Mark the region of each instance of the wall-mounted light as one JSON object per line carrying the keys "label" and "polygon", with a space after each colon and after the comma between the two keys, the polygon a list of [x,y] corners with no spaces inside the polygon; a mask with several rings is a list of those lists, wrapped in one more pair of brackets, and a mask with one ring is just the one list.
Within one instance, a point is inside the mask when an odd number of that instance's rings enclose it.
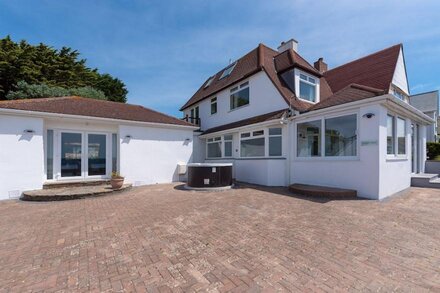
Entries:
{"label": "wall-mounted light", "polygon": [[375,114],[373,113],[367,113],[362,116],[363,117],[369,119],[375,116]]}
{"label": "wall-mounted light", "polygon": [[126,134],[125,139],[131,139],[133,137],[131,135],[127,135]]}
{"label": "wall-mounted light", "polygon": [[31,134],[35,133],[35,131],[30,129],[26,129],[22,132],[27,134]]}
{"label": "wall-mounted light", "polygon": [[190,138],[186,138],[185,141],[186,142],[190,142],[192,140]]}

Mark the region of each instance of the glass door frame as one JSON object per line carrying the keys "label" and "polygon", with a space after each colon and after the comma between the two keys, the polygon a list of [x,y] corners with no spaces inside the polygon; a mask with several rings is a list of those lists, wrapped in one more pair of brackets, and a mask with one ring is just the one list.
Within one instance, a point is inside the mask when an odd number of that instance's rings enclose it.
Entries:
{"label": "glass door frame", "polygon": [[[68,129],[52,129],[54,133],[53,141],[54,145],[53,150],[54,150],[53,167],[53,179],[47,180],[48,181],[61,181],[80,180],[103,179],[108,179],[111,177],[112,167],[112,132],[89,131],[85,131]],[[61,174],[62,135],[64,133],[70,133],[81,134],[81,176],[76,176],[62,177]],[[96,175],[88,176],[88,135],[90,134],[105,135],[106,139],[106,175]]]}

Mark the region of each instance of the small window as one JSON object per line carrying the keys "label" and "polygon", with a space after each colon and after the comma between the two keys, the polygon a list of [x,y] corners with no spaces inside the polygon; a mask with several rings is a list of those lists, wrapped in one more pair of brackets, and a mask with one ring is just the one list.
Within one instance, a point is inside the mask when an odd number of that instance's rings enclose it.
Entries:
{"label": "small window", "polygon": [[240,84],[240,89],[238,91],[238,87],[231,89],[230,102],[230,109],[232,110],[248,104],[249,104],[249,95],[250,95],[248,82],[247,84],[247,82],[241,85]]}
{"label": "small window", "polygon": [[313,121],[301,123],[297,124],[297,157],[314,157],[321,156],[321,120],[316,120],[318,121]]}
{"label": "small window", "polygon": [[236,62],[232,64],[225,69],[224,70],[220,78],[221,79],[226,77],[230,75],[234,68],[237,62]]}
{"label": "small window", "polygon": [[406,134],[405,136],[406,128],[406,124],[405,120],[401,118],[397,118],[397,128],[396,132],[397,136],[397,147],[398,153],[399,155],[406,154]]}
{"label": "small window", "polygon": [[211,101],[211,115],[214,114],[218,113],[217,112],[217,98],[215,97],[216,98],[212,98]]}
{"label": "small window", "polygon": [[227,157],[232,157],[232,146],[233,136],[231,135],[224,135],[224,156]]}
{"label": "small window", "polygon": [[282,129],[280,128],[270,128],[269,131],[269,156],[281,156],[282,154]]}
{"label": "small window", "polygon": [[394,154],[394,117],[390,115],[388,115],[387,118],[387,154]]}
{"label": "small window", "polygon": [[250,137],[250,133],[242,133],[241,136],[241,138],[245,138]]}
{"label": "small window", "polygon": [[316,102],[316,79],[306,75],[300,73],[299,90],[299,94],[300,98],[311,102]]}
{"label": "small window", "polygon": [[258,130],[260,131],[255,131],[253,132],[253,136],[259,136],[264,135],[264,130]]}
{"label": "small window", "polygon": [[214,76],[210,78],[206,83],[204,87],[205,88],[209,87],[213,80],[214,80]]}
{"label": "small window", "polygon": [[350,115],[327,119],[325,119],[325,156],[357,156],[357,115],[353,114],[355,115]]}
{"label": "small window", "polygon": [[207,157],[210,158],[220,158],[222,157],[221,146],[221,137],[216,137],[207,140]]}

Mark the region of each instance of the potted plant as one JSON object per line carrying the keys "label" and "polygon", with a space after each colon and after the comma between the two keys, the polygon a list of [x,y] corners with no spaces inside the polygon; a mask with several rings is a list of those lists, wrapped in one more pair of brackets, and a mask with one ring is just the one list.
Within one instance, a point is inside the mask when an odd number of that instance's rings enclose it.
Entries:
{"label": "potted plant", "polygon": [[120,189],[123,185],[124,181],[124,177],[120,175],[120,174],[116,172],[112,172],[110,183],[111,183],[112,189],[117,190],[115,189]]}

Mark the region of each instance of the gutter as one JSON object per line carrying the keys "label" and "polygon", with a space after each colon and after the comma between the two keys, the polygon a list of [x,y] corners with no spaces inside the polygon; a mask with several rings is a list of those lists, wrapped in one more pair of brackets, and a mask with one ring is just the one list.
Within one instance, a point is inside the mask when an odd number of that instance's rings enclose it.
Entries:
{"label": "gutter", "polygon": [[143,126],[148,126],[162,128],[182,128],[190,130],[195,130],[199,129],[199,127],[165,123],[147,122],[128,120],[110,118],[87,116],[55,113],[34,111],[11,109],[0,108],[0,114],[5,114],[23,116],[30,116],[40,118],[50,118],[73,119],[84,120],[86,119],[94,121],[103,122],[108,122],[116,124],[133,124]]}
{"label": "gutter", "polygon": [[228,134],[232,132],[240,132],[238,131],[249,129],[249,126],[254,127],[262,127],[270,125],[272,125],[275,123],[280,123],[281,118],[277,118],[271,120],[247,125],[228,129],[210,133],[201,135],[198,137],[203,138],[209,138],[214,137],[219,135]]}

